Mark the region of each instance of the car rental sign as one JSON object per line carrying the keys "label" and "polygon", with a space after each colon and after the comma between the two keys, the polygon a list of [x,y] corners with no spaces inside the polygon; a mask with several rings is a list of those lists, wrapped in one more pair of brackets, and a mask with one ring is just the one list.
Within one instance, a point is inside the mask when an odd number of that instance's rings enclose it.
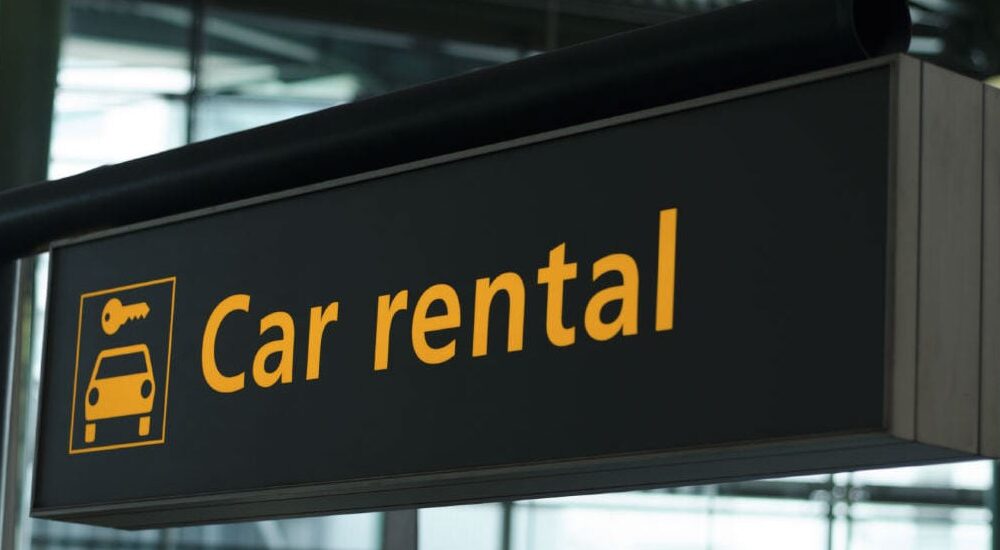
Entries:
{"label": "car rental sign", "polygon": [[894,337],[896,196],[893,99],[900,63],[885,61],[484,148],[58,244],[53,248],[33,514],[126,528],[558,495],[880,464],[950,459],[977,453],[958,444],[923,445],[914,435],[904,366],[887,354]]}

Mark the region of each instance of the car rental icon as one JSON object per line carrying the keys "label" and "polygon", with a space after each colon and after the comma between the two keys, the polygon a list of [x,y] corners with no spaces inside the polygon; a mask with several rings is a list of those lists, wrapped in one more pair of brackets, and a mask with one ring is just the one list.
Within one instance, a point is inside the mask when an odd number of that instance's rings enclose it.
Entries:
{"label": "car rental icon", "polygon": [[145,343],[102,350],[97,357],[87,389],[85,403],[85,442],[92,443],[96,437],[96,421],[133,416],[138,416],[138,436],[147,436],[150,431],[150,414],[152,410],[156,390],[149,350]]}

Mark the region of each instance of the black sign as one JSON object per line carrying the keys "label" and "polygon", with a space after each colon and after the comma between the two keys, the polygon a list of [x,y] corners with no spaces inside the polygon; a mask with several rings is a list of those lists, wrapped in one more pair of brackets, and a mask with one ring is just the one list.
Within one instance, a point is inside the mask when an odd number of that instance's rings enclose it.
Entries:
{"label": "black sign", "polygon": [[[58,246],[53,250],[34,510],[36,515],[123,526],[143,526],[591,491],[796,470],[783,455],[808,450],[829,461],[835,446],[857,454],[864,437],[885,431],[890,69],[883,67],[682,110],[670,109],[443,159]],[[800,441],[817,443],[762,452],[755,443]],[[699,459],[669,462],[677,452],[709,448]]]}

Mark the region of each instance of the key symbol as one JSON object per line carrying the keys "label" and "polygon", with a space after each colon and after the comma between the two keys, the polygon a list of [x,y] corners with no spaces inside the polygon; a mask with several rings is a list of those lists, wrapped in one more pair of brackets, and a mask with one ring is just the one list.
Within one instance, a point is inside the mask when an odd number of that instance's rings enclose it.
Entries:
{"label": "key symbol", "polygon": [[117,298],[112,298],[105,304],[101,318],[103,331],[108,335],[114,335],[120,328],[120,327],[129,321],[146,318],[149,313],[149,307],[147,303],[143,302],[125,305]]}

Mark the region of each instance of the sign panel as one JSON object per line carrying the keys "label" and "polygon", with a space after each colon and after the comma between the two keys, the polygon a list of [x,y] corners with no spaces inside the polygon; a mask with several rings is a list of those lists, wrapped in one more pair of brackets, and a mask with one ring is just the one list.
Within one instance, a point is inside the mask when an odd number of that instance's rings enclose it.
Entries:
{"label": "sign panel", "polygon": [[[864,446],[887,445],[887,290],[890,214],[890,68],[880,67],[739,96],[690,109],[667,109],[410,166],[61,245],[53,249],[34,507],[35,515],[122,526],[145,526],[599,490],[794,470],[786,458],[809,449],[828,461],[834,446],[858,459]],[[682,474],[638,468],[691,449],[710,449],[718,464]],[[782,441],[766,459],[755,444]],[[721,459],[754,461],[752,469]]]}

